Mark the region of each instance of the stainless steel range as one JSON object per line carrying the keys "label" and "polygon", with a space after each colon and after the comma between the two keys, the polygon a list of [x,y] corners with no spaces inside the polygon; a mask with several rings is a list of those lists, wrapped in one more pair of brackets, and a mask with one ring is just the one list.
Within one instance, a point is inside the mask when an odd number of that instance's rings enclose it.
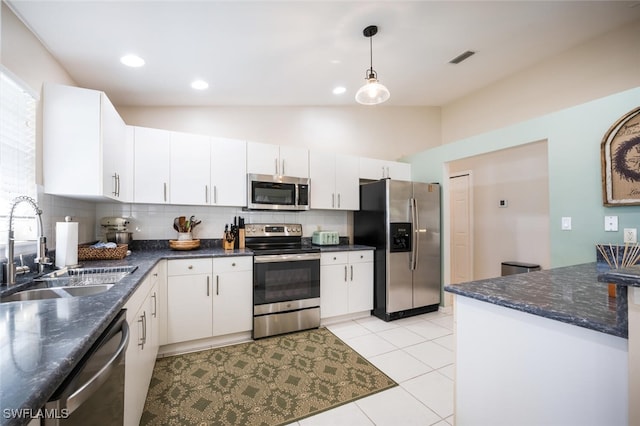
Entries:
{"label": "stainless steel range", "polygon": [[302,226],[298,224],[246,224],[245,229],[245,236],[246,247],[254,251],[254,261],[253,298],[254,312],[253,335],[254,339],[296,331],[320,327],[320,249],[302,246]]}

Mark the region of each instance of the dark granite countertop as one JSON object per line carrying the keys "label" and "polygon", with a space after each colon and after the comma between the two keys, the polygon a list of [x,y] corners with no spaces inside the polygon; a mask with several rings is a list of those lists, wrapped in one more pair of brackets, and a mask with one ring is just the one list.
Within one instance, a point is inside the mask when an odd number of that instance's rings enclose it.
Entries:
{"label": "dark granite countertop", "polygon": [[602,272],[598,277],[599,282],[613,283],[624,286],[640,287],[640,265],[637,265],[622,269],[608,269]]}
{"label": "dark granite countertop", "polygon": [[[228,251],[217,248],[203,248],[191,251],[175,251],[164,248],[148,250],[133,251],[131,255],[121,260],[84,262],[84,267],[137,265],[137,270],[104,293],[91,296],[33,301],[0,303],[0,406],[2,410],[0,425],[18,425],[28,423],[29,418],[11,417],[6,410],[37,410],[41,408],[113,319],[149,272],[162,259],[174,259],[231,256],[253,256],[252,251],[247,249]],[[12,287],[0,286],[0,297],[26,288],[28,277],[20,277],[20,284]]]}
{"label": "dark granite countertop", "polygon": [[362,245],[338,245],[326,246],[314,245],[314,247],[319,248],[321,252],[327,252],[348,251],[371,250],[375,250],[375,247],[368,246]]}
{"label": "dark granite countertop", "polygon": [[609,298],[607,284],[598,281],[599,272],[595,262],[590,263],[501,277],[445,286],[445,291],[513,309],[620,337],[627,338],[628,329],[627,294],[622,287],[618,286],[615,298]]}

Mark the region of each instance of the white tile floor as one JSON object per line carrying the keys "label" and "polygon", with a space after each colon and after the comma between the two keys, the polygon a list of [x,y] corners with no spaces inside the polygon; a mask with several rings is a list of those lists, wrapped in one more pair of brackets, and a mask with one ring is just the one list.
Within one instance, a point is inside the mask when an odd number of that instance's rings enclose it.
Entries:
{"label": "white tile floor", "polygon": [[328,426],[333,425],[366,426],[430,425],[444,426],[453,425],[454,345],[452,315],[440,311],[389,322],[385,322],[374,317],[345,322],[328,326],[330,330],[399,384],[399,386],[302,420],[292,424],[301,426],[314,425]]}

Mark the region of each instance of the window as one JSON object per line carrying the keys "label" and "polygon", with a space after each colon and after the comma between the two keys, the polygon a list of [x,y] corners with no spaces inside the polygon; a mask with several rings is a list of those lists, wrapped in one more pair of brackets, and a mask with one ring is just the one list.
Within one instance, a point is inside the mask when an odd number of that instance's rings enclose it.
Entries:
{"label": "window", "polygon": [[[18,196],[25,195],[36,199],[37,194],[36,179],[36,99],[31,92],[6,70],[0,68],[0,245],[5,246],[8,236],[8,219],[12,200]],[[33,220],[34,214],[32,207],[25,203],[21,203],[14,211],[14,220],[13,227],[16,240],[34,239],[37,234],[37,222]]]}

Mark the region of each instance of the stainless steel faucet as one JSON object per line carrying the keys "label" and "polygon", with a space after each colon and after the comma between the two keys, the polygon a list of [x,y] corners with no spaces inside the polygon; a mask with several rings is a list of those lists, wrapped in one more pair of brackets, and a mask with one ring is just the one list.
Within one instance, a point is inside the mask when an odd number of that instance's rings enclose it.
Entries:
{"label": "stainless steel faucet", "polygon": [[13,218],[15,207],[20,203],[25,202],[31,205],[35,212],[38,218],[38,235],[36,257],[34,261],[38,266],[38,272],[43,273],[45,265],[52,265],[51,260],[46,255],[46,239],[44,233],[41,215],[42,211],[34,200],[27,196],[19,196],[12,201],[9,219],[8,239],[6,249],[7,260],[3,272],[3,284],[10,285],[14,285],[16,281],[16,275],[28,272],[28,267],[21,266],[17,267],[14,261],[14,243]]}

